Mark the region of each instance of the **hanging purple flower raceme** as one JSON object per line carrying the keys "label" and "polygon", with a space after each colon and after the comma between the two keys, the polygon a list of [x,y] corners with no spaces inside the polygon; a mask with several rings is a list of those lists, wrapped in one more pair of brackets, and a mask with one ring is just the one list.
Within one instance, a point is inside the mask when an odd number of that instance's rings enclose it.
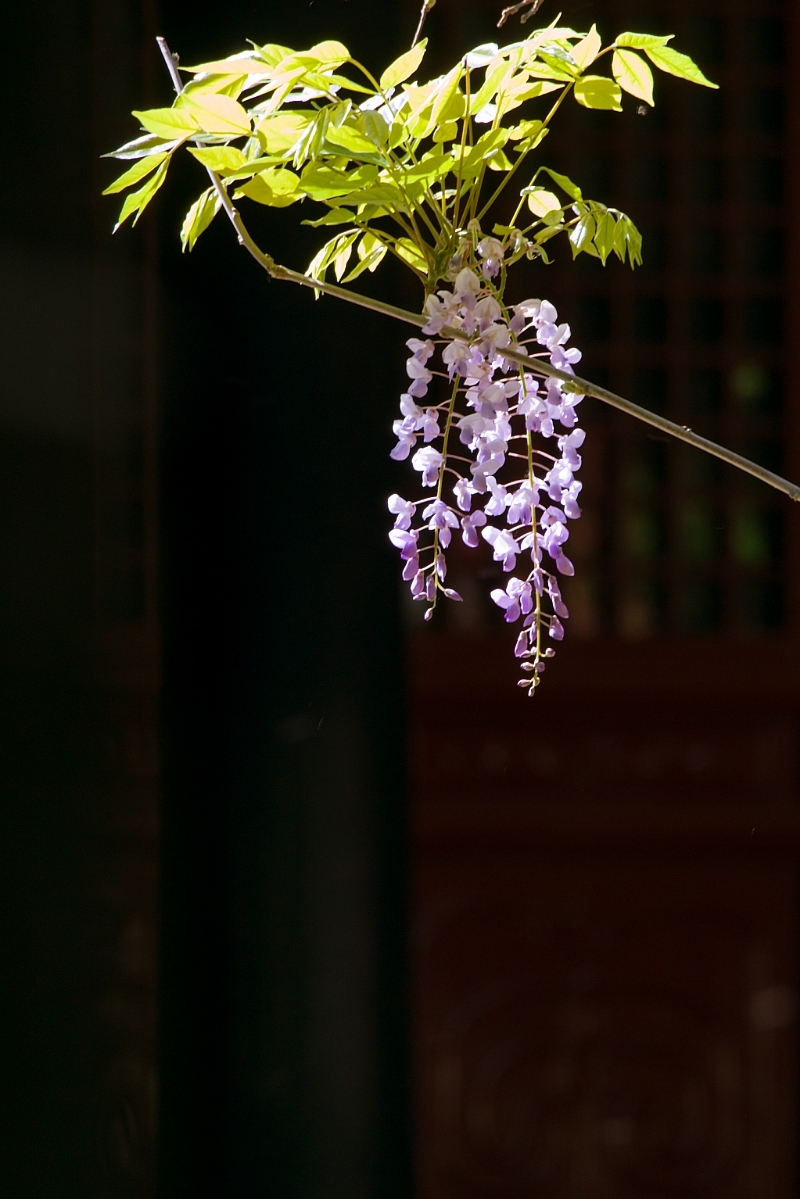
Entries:
{"label": "hanging purple flower raceme", "polygon": [[[428,495],[412,501],[392,494],[388,506],[396,521],[389,538],[399,550],[413,598],[429,604],[424,617],[431,619],[439,594],[458,601],[461,597],[445,584],[447,569],[445,552],[458,531],[467,547],[477,548],[480,537],[491,546],[494,558],[511,577],[505,588],[490,593],[508,623],[523,622],[514,651],[526,676],[519,682],[532,694],[553,648],[543,646],[543,638],[562,640],[567,613],[557,576],[575,573],[564,548],[569,536],[569,521],[580,517],[578,472],[584,431],[577,426],[576,408],[582,398],[553,377],[537,378],[537,357],[547,357],[553,366],[570,375],[581,354],[568,346],[570,326],[557,323],[557,311],[549,301],[529,300],[505,309],[492,281],[502,267],[503,246],[496,238],[484,238],[477,247],[482,277],[468,266],[457,271],[452,290],[442,290],[426,299],[424,339],[410,338],[407,371],[410,382],[400,401],[401,419],[393,423],[398,440],[390,456],[410,461]],[[438,375],[450,396],[438,403],[425,403],[430,386]],[[502,356],[509,347],[530,357],[530,369]],[[441,367],[435,365],[437,343],[441,349]]]}

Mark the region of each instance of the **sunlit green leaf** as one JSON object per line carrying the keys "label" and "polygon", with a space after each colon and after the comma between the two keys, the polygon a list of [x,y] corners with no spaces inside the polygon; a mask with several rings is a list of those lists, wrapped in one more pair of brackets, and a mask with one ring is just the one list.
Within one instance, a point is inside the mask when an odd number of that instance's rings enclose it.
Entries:
{"label": "sunlit green leaf", "polygon": [[447,121],[440,125],[434,132],[432,136],[435,143],[443,143],[455,140],[458,135],[458,122],[455,120],[451,121]]}
{"label": "sunlit green leaf", "polygon": [[570,232],[569,237],[574,258],[582,251],[598,258],[598,253],[593,244],[593,239],[595,231],[595,219],[590,213],[584,213]]}
{"label": "sunlit green leaf", "polygon": [[484,83],[478,91],[471,97],[469,111],[472,116],[482,111],[488,103],[492,102],[505,80],[511,78],[515,69],[514,64],[501,59],[488,67]]}
{"label": "sunlit green leaf", "polygon": [[384,117],[379,112],[368,111],[360,113],[359,124],[366,138],[376,146],[383,146],[389,141],[390,129]]}
{"label": "sunlit green leaf", "polygon": [[414,269],[423,274],[427,274],[428,265],[424,255],[416,245],[409,238],[400,238],[395,244],[395,249],[400,258]]}
{"label": "sunlit green leaf", "polygon": [[596,58],[602,46],[602,42],[595,25],[592,25],[591,29],[584,39],[572,47],[571,55],[581,71],[585,70]]}
{"label": "sunlit green leaf", "polygon": [[547,167],[542,167],[541,170],[545,171],[562,190],[572,199],[578,201],[582,199],[582,190],[567,176],[554,171]]}
{"label": "sunlit green leaf", "polygon": [[236,171],[247,163],[246,155],[239,149],[232,146],[217,146],[206,148],[199,148],[189,147],[189,152],[204,166],[220,174],[228,174]]}
{"label": "sunlit green leaf", "polygon": [[468,179],[479,172],[485,161],[496,151],[504,147],[508,139],[508,130],[500,128],[490,131],[483,135],[474,146],[466,148],[462,158],[459,147],[455,152],[455,159],[454,172],[460,172],[463,179]]}
{"label": "sunlit green leaf", "polygon": [[532,82],[529,78],[525,77],[512,82],[509,86],[499,90],[496,110],[500,117],[517,108],[525,101],[536,98],[562,88],[563,84],[556,82],[550,82],[539,80]]}
{"label": "sunlit green leaf", "polygon": [[105,195],[117,193],[138,182],[152,171],[167,158],[169,154],[163,153],[152,154],[137,161],[126,171],[101,193]]}
{"label": "sunlit green leaf", "polygon": [[415,73],[422,61],[427,47],[427,38],[420,41],[414,48],[400,56],[383,72],[379,80],[380,89],[385,92],[408,79]]}
{"label": "sunlit green leaf", "polygon": [[608,255],[613,251],[616,223],[614,216],[606,210],[606,211],[596,215],[595,224],[594,244],[604,265],[605,265]]}
{"label": "sunlit green leaf", "polygon": [[216,60],[194,66],[181,67],[182,70],[198,74],[221,75],[259,75],[268,74],[271,70],[270,66],[260,58],[243,55],[237,55],[228,59]]}
{"label": "sunlit green leaf", "polygon": [[[312,260],[307,269],[306,274],[315,279],[324,280],[327,269],[336,258],[342,256],[346,253],[348,258],[353,244],[360,234],[360,230],[350,230],[336,236],[326,243]],[[344,262],[346,267],[346,258]]]}
{"label": "sunlit green leaf", "polygon": [[561,203],[555,194],[543,188],[534,187],[526,192],[528,206],[533,214],[538,217],[543,217],[547,214],[561,209]]}
{"label": "sunlit green leaf", "polygon": [[182,96],[177,102],[180,107],[189,111],[201,128],[207,133],[237,135],[250,134],[251,130],[250,119],[244,107],[231,97],[215,94],[209,95],[205,94],[198,99]]}
{"label": "sunlit green leaf", "polygon": [[613,250],[619,259],[624,263],[626,255],[627,245],[626,217],[620,217],[615,226],[614,235]]}
{"label": "sunlit green leaf", "polygon": [[541,245],[556,236],[564,230],[563,222],[558,219],[536,233],[534,239],[537,245]]}
{"label": "sunlit green leaf", "polygon": [[181,231],[181,241],[183,251],[192,250],[197,240],[204,230],[208,227],[221,206],[221,201],[213,187],[206,190],[192,205],[186,215]]}
{"label": "sunlit green leaf", "polygon": [[122,160],[128,160],[140,158],[164,151],[169,152],[182,143],[183,137],[166,141],[163,137],[150,133],[148,133],[125,144],[115,151],[100,156],[106,158],[114,158]]}
{"label": "sunlit green leaf", "polygon": [[621,111],[621,91],[619,85],[613,80],[600,76],[584,76],[576,82],[574,89],[575,100],[586,108]]}
{"label": "sunlit green leaf", "polygon": [[364,188],[359,188],[336,197],[336,204],[358,205],[371,204],[384,206],[388,205],[394,208],[407,208],[400,189],[391,182],[381,181]]}
{"label": "sunlit green leaf", "polygon": [[333,257],[333,263],[335,274],[337,281],[341,281],[346,271],[348,263],[352,253],[353,245],[353,240],[348,240]]}
{"label": "sunlit green leaf", "polygon": [[197,99],[201,96],[209,94],[225,94],[237,100],[247,83],[248,76],[244,74],[236,75],[220,75],[200,77],[188,83],[183,89],[182,96]]}
{"label": "sunlit green leaf", "polygon": [[286,207],[303,197],[299,189],[300,181],[296,175],[288,169],[275,167],[261,172],[239,189],[235,194],[234,198],[245,196],[259,203],[273,207]]}
{"label": "sunlit green leaf", "polygon": [[343,280],[347,283],[357,278],[365,271],[374,272],[387,253],[387,246],[371,232],[366,231],[357,247],[358,264]]}
{"label": "sunlit green leaf", "polygon": [[266,154],[273,155],[288,154],[313,123],[314,115],[301,112],[282,112],[264,117],[257,124],[256,131]]}
{"label": "sunlit green leaf", "polygon": [[612,72],[620,87],[636,98],[644,101],[651,106],[653,105],[653,79],[652,72],[646,62],[640,55],[625,49],[614,50],[612,61]]}
{"label": "sunlit green leaf", "polygon": [[292,49],[279,44],[269,43],[257,48],[258,56],[272,69],[276,68],[286,59],[291,57],[296,53]]}
{"label": "sunlit green leaf", "polygon": [[187,109],[167,108],[142,111],[133,111],[132,115],[137,118],[145,129],[159,137],[170,139],[190,136],[198,131],[198,123],[192,114]]}
{"label": "sunlit green leaf", "polygon": [[717,89],[719,85],[708,80],[691,58],[667,46],[645,47],[645,51],[653,64],[664,72],[706,87]]}
{"label": "sunlit green leaf", "polygon": [[336,68],[349,60],[350,54],[348,48],[340,42],[335,40],[328,40],[316,44],[307,52],[299,52],[296,57],[300,59],[309,59],[327,68]]}
{"label": "sunlit green leaf", "polygon": [[618,47],[627,47],[635,49],[644,49],[661,47],[665,45],[674,38],[674,35],[660,36],[630,32],[625,32],[617,37],[614,44]]}
{"label": "sunlit green leaf", "polygon": [[331,123],[327,128],[325,136],[327,141],[343,148],[356,154],[375,154],[376,146],[350,125],[335,126]]}
{"label": "sunlit green leaf", "polygon": [[316,220],[305,220],[301,223],[312,227],[331,226],[351,223],[353,219],[353,213],[347,210],[337,208],[328,212],[322,217]]}
{"label": "sunlit green leaf", "polygon": [[367,186],[377,178],[379,168],[369,165],[364,165],[351,172],[336,170],[332,167],[311,165],[304,170],[301,176],[301,187],[313,199],[321,200],[344,195],[353,190]]}
{"label": "sunlit green leaf", "polygon": [[421,160],[407,169],[404,173],[404,183],[419,181],[428,184],[436,180],[448,171],[453,164],[453,156],[449,152],[439,149],[434,149],[425,154]]}
{"label": "sunlit green leaf", "polygon": [[487,165],[490,170],[497,171],[508,171],[512,169],[514,164],[507,157],[503,150],[498,150],[487,159]]}
{"label": "sunlit green leaf", "polygon": [[117,222],[114,228],[115,233],[130,216],[135,214],[133,224],[135,225],[143,212],[166,178],[169,159],[162,163],[139,191],[130,194],[126,197]]}

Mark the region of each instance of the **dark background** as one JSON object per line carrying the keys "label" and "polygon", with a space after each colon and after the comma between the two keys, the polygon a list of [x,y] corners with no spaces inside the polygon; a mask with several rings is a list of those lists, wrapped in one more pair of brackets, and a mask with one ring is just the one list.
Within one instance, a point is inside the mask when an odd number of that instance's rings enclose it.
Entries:
{"label": "dark background", "polygon": [[[118,170],[98,156],[137,133],[129,108],[170,102],[170,84],[152,37],[162,32],[187,63],[231,52],[249,37],[298,45],[337,36],[370,61],[390,61],[411,36],[394,11],[351,0],[297,5],[165,3],[158,12],[124,0],[75,2],[20,7],[9,15],[8,37],[24,53],[11,68],[10,153],[43,164],[47,181],[4,188],[2,233],[2,636],[3,1137],[0,1190],[18,1197],[151,1194],[154,1178],[156,859],[159,873],[160,1194],[400,1195],[408,1192],[407,1020],[403,718],[395,562],[385,539],[385,497],[394,487],[387,459],[403,343],[385,323],[267,280],[219,221],[191,258],[181,258],[177,235],[185,201],[204,184],[199,171],[183,170],[137,228],[110,235],[119,201],[97,196]],[[314,251],[291,217],[254,223],[270,250],[301,269]]]}

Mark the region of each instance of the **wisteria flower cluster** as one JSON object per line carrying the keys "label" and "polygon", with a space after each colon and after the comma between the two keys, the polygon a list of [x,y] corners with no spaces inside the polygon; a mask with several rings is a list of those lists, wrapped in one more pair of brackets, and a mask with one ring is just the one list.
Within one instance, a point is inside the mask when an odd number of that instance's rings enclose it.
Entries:
{"label": "wisteria flower cluster", "polygon": [[[462,598],[447,583],[446,551],[457,532],[468,547],[477,548],[481,538],[491,546],[494,560],[512,575],[505,588],[490,593],[509,623],[523,622],[514,650],[526,675],[519,683],[532,694],[554,649],[543,645],[543,638],[562,640],[567,612],[557,575],[573,575],[573,566],[565,551],[569,521],[580,517],[578,468],[585,431],[578,426],[576,408],[583,398],[557,378],[536,379],[536,357],[546,356],[559,371],[570,374],[582,355],[568,345],[570,325],[557,323],[557,310],[548,300],[530,299],[506,309],[493,282],[501,268],[504,252],[501,241],[487,236],[477,243],[478,262],[458,268],[452,287],[427,297],[425,337],[409,339],[408,389],[400,398],[401,417],[393,423],[397,442],[390,455],[396,460],[408,460],[432,495],[410,500],[393,493],[387,504],[396,521],[389,536],[403,559],[403,575],[414,599],[429,604],[424,616],[430,620],[439,596],[458,601]],[[530,370],[503,356],[507,348],[530,356]],[[437,379],[449,394],[438,403],[427,398]]]}

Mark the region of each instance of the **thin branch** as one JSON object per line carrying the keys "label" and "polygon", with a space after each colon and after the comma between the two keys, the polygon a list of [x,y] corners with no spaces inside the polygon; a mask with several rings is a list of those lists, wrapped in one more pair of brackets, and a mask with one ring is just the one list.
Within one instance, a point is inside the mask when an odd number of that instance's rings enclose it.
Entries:
{"label": "thin branch", "polygon": [[412,43],[412,49],[418,42],[426,19],[428,14],[435,5],[437,0],[423,0],[418,25]]}
{"label": "thin branch", "polygon": [[500,28],[504,25],[508,18],[514,15],[524,8],[528,8],[531,10],[520,17],[520,23],[524,24],[535,15],[540,7],[543,0],[520,0],[520,2],[512,5],[504,9],[498,22],[496,27]]}
{"label": "thin branch", "polygon": [[[800,501],[800,487],[763,467],[695,433],[588,380],[562,371],[541,359],[516,350],[505,348],[502,352],[503,357],[544,376],[556,378],[569,385],[570,391],[593,397],[639,420],[680,441],[703,451],[749,474],[786,495],[794,501]],[[216,173],[207,170],[224,211],[236,231],[239,242],[272,278],[291,282],[389,316],[420,328],[427,323],[427,317],[323,281],[317,280],[279,264],[259,248],[247,230],[222,181]],[[170,71],[176,91],[180,92],[181,84],[177,69],[178,59],[172,55],[163,38],[158,38],[158,43]],[[445,337],[468,342],[470,337],[459,329],[444,325],[441,331]]]}

